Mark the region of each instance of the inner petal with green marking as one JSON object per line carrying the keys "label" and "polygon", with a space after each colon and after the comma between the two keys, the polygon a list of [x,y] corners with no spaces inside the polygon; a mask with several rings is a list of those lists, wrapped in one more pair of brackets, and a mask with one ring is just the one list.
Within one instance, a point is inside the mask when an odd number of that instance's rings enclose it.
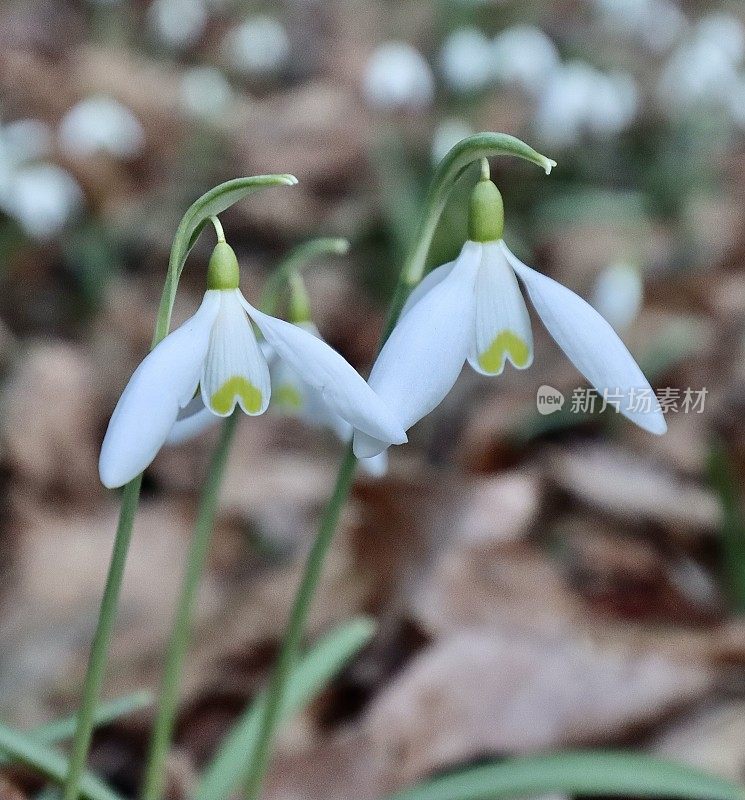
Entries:
{"label": "inner petal with green marking", "polygon": [[487,349],[479,354],[478,360],[479,364],[484,371],[490,373],[499,373],[503,368],[505,360],[507,357],[516,368],[524,368],[529,364],[530,356],[530,346],[518,334],[511,330],[506,329],[499,332]]}
{"label": "inner petal with green marking", "polygon": [[297,410],[301,408],[303,404],[303,398],[299,390],[291,384],[286,383],[275,387],[272,395],[276,405],[289,409]]}
{"label": "inner petal with green marking", "polygon": [[263,399],[261,391],[243,376],[236,375],[231,377],[215,392],[210,396],[210,407],[217,414],[224,415],[229,413],[234,407],[237,401],[240,405],[248,413],[257,413],[261,408]]}

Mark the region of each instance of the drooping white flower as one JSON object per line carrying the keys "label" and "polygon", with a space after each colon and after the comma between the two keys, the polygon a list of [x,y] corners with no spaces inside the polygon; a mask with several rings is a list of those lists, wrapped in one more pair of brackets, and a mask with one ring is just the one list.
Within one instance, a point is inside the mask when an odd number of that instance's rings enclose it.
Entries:
{"label": "drooping white flower", "polygon": [[464,93],[478,91],[486,87],[493,78],[491,43],[483,33],[476,28],[460,28],[449,35],[444,42],[440,55],[440,66],[445,82],[454,91]]}
{"label": "drooping white flower", "polygon": [[421,53],[407,42],[387,42],[379,47],[373,54],[367,64],[364,80],[364,91],[366,99],[372,106],[388,111],[402,110],[420,111],[430,105],[434,96],[434,80],[431,68]]}
{"label": "drooping white flower", "polygon": [[80,102],[67,112],[60,124],[58,135],[62,148],[75,157],[86,158],[100,153],[123,159],[133,158],[139,154],[144,146],[145,136],[143,127],[132,111],[111,97],[101,95],[90,97]]}
{"label": "drooping white flower", "polygon": [[233,99],[233,94],[230,84],[224,74],[215,67],[191,67],[185,71],[180,83],[180,102],[183,109],[190,115],[208,120],[216,120],[228,110]]}
{"label": "drooping white flower", "polygon": [[640,43],[654,53],[660,53],[669,49],[678,39],[686,26],[685,15],[675,0],[595,0],[595,5],[606,28],[614,35],[623,35]]}
{"label": "drooping white flower", "polygon": [[496,36],[492,44],[491,68],[494,76],[499,82],[510,85],[516,85],[528,92],[535,93],[545,84],[551,74],[559,66],[559,52],[553,41],[541,29],[527,25],[517,25],[503,31]]}
{"label": "drooping white flower", "polygon": [[591,305],[613,326],[615,330],[621,332],[628,328],[638,315],[643,299],[643,284],[640,270],[634,265],[623,262],[617,262],[605,268],[599,275],[594,286],[591,299]]}
{"label": "drooping white flower", "polygon": [[[666,425],[661,408],[641,370],[609,323],[579,296],[552,279],[528,267],[513,255],[502,239],[501,200],[494,184],[482,180],[477,187],[485,196],[482,207],[496,209],[493,221],[472,216],[471,239],[465,243],[457,260],[434,269],[411,294],[394,329],[374,365],[368,383],[388,407],[395,410],[405,431],[433,410],[452,388],[466,361],[481,375],[501,375],[507,360],[517,369],[527,369],[533,361],[533,341],[530,319],[521,288],[521,283],[547,330],[577,369],[606,401],[639,426],[655,434],[665,433]],[[356,456],[365,458],[384,451],[388,444],[357,430],[353,441]],[[643,393],[649,397],[649,407],[638,408],[631,400]]]}
{"label": "drooping white flower", "polygon": [[164,44],[174,49],[185,48],[195,44],[202,37],[207,21],[207,9],[203,0],[154,0],[148,10],[149,24],[153,31]]}
{"label": "drooping white flower", "polygon": [[100,452],[99,471],[102,482],[110,489],[124,484],[146,469],[167,439],[178,440],[205,423],[206,414],[228,417],[238,404],[247,415],[263,414],[269,403],[271,391],[268,363],[256,339],[251,322],[257,326],[279,359],[291,366],[309,386],[318,391],[325,404],[351,426],[379,440],[402,444],[407,438],[399,422],[356,371],[342,357],[320,339],[297,326],[262,313],[246,301],[238,287],[238,264],[232,249],[223,242],[218,244],[210,264],[209,286],[198,312],[156,346],[135,371],[115,408]]}
{"label": "drooping white flower", "polygon": [[290,39],[283,24],[274,17],[266,15],[258,15],[248,19],[227,33],[223,45],[223,53],[230,66],[245,75],[255,77],[264,77],[276,74],[284,67],[290,55]]}

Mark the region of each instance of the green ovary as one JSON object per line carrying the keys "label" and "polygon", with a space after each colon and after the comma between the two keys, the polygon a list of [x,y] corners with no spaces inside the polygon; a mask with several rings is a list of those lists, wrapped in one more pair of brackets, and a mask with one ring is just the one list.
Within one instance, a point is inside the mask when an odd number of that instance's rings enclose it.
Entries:
{"label": "green ovary", "polygon": [[490,373],[498,373],[502,367],[506,355],[516,368],[522,368],[527,366],[530,356],[530,351],[527,343],[511,330],[502,330],[494,339],[489,348],[479,355],[478,362],[484,371]]}
{"label": "green ovary", "polygon": [[249,413],[257,413],[262,407],[262,394],[260,390],[242,376],[233,376],[224,383],[210,398],[210,404],[213,411],[218,414],[224,415],[230,412],[236,401],[241,400],[243,408]]}
{"label": "green ovary", "polygon": [[275,388],[273,392],[273,398],[275,403],[286,408],[297,409],[301,408],[303,404],[303,399],[298,389],[290,384],[283,384]]}

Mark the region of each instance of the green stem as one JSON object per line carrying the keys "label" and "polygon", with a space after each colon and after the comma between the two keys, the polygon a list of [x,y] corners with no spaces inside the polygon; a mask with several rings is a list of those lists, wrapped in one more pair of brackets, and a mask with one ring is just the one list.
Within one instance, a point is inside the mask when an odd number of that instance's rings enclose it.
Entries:
{"label": "green stem", "polygon": [[[310,607],[326,555],[332,542],[341,511],[352,486],[357,461],[349,447],[340,466],[332,496],[323,515],[315,541],[307,559],[303,576],[295,598],[277,662],[270,681],[267,701],[257,742],[249,756],[250,762],[245,790],[247,800],[256,800],[260,795],[290,671],[297,658]],[[473,161],[497,155],[510,155],[523,158],[542,167],[548,174],[555,163],[511,135],[493,133],[479,133],[456,144],[439,164],[429,190],[413,247],[405,260],[394,292],[380,344],[381,348],[395,326],[408,295],[423,277],[428,252],[443,210],[454,184]],[[270,299],[276,303],[277,292],[272,292]]]}
{"label": "green stem", "polygon": [[247,798],[255,798],[259,795],[268,763],[274,733],[279,720],[288,679],[297,660],[302,638],[313,597],[327,553],[333,540],[340,516],[353,482],[357,462],[349,446],[341,464],[333,493],[327,505],[306,563],[301,582],[294,599],[290,617],[268,690],[259,736],[251,755],[251,763],[246,784]]}
{"label": "green stem", "polygon": [[162,796],[165,780],[165,764],[169,750],[177,710],[179,686],[190,635],[190,623],[212,535],[220,487],[238,418],[237,410],[222,423],[220,438],[210,463],[206,482],[201,499],[198,516],[187,559],[187,564],[167,652],[157,712],[152,735],[142,794],[143,800],[157,800]]}
{"label": "green stem", "polygon": [[138,506],[142,477],[140,474],[123,488],[121,510],[107,579],[91,650],[83,691],[64,789],[63,800],[77,800],[95,723],[95,714],[103,681],[111,637],[115,621],[123,574],[131,538],[135,514]]}

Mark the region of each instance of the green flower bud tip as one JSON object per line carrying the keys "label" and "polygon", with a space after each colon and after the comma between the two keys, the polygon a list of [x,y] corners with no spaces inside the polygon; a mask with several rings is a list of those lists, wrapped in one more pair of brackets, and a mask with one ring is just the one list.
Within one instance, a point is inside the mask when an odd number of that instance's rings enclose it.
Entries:
{"label": "green flower bud tip", "polygon": [[469,239],[476,242],[487,242],[496,241],[502,238],[504,227],[504,209],[501,194],[496,185],[485,175],[475,186],[470,198],[469,221]]}
{"label": "green flower bud tip", "polygon": [[228,290],[239,288],[239,268],[237,258],[232,248],[225,241],[219,241],[215,247],[209,261],[207,279],[208,289]]}

